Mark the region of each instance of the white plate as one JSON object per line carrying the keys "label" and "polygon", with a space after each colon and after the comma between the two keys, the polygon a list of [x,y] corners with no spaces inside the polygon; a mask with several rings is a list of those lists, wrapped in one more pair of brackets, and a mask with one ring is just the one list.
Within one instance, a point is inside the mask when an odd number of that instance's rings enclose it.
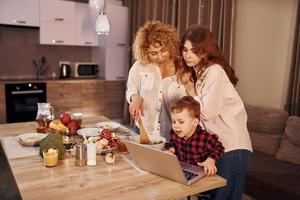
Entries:
{"label": "white plate", "polygon": [[17,141],[21,143],[22,145],[27,146],[37,146],[39,145],[41,140],[47,136],[47,134],[37,133],[27,133],[19,135],[15,138],[17,138]]}
{"label": "white plate", "polygon": [[99,128],[83,128],[78,130],[77,131],[78,135],[82,135],[81,136],[85,135],[87,137],[95,136],[99,136],[103,129]]}
{"label": "white plate", "polygon": [[110,131],[114,131],[121,127],[121,124],[117,123],[118,122],[109,121],[105,121],[103,122],[99,122],[94,125],[96,127],[104,129],[108,129]]}

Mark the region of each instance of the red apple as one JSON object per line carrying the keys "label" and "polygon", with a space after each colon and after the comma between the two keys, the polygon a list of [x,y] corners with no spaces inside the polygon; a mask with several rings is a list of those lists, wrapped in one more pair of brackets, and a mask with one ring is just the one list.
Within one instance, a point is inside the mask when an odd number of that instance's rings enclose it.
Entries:
{"label": "red apple", "polygon": [[117,145],[112,139],[110,142],[109,140],[108,146],[110,146],[112,148],[117,146]]}
{"label": "red apple", "polygon": [[104,138],[108,140],[109,142],[112,138],[112,135],[110,131],[107,129],[103,129],[100,136],[101,139]]}
{"label": "red apple", "polygon": [[77,131],[79,127],[76,121],[71,121],[65,126],[67,126],[72,135],[76,135],[77,133]]}
{"label": "red apple", "polygon": [[60,121],[65,125],[67,125],[70,121],[71,123],[71,115],[68,113],[62,113],[60,116]]}

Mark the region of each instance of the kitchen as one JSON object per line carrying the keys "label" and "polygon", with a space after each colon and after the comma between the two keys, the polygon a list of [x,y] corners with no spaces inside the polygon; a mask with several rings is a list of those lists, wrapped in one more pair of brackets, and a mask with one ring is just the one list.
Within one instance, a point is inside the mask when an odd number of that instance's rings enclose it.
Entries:
{"label": "kitchen", "polygon": [[[17,20],[21,25],[3,23],[0,27],[1,35],[0,39],[2,60],[0,68],[0,93],[1,111],[0,120],[2,124],[0,133],[5,135],[3,141],[7,157],[15,177],[5,178],[0,177],[1,182],[6,180],[9,184],[1,184],[1,198],[26,199],[38,198],[39,194],[50,199],[58,195],[53,191],[48,193],[47,197],[41,192],[36,193],[30,190],[40,190],[31,187],[27,188],[27,181],[18,179],[27,175],[19,175],[13,163],[19,159],[11,155],[6,139],[12,133],[13,135],[33,131],[35,125],[34,121],[38,110],[35,105],[39,102],[48,102],[54,107],[55,119],[59,118],[60,114],[67,111],[84,113],[83,123],[88,125],[111,119],[122,123],[125,94],[125,71],[128,67],[129,56],[128,31],[128,9],[118,1],[108,1],[106,11],[111,24],[111,30],[108,36],[100,35],[98,41],[98,36],[94,33],[94,22],[90,23],[85,29],[81,28],[81,22],[85,21],[84,14],[89,13],[87,2],[83,3],[71,1],[31,0],[30,2],[39,2],[39,7],[31,5],[28,11],[29,19]],[[122,195],[126,199],[131,199],[139,193],[144,198],[153,199],[152,195],[148,196],[149,190],[156,190],[156,197],[161,195],[165,198],[184,196],[200,191],[225,185],[225,179],[218,177],[203,180],[207,183],[207,188],[200,183],[192,187],[186,187],[152,175],[138,174],[139,178],[144,184],[158,181],[155,187],[141,185],[139,191],[134,186],[137,182],[129,177],[136,171],[125,161],[118,157],[118,164],[114,166],[96,167],[88,170],[94,184],[98,182],[97,174],[106,174],[106,183],[101,183],[103,189],[106,184],[111,185],[106,192],[102,191],[101,195],[114,197]],[[75,160],[68,155],[64,162],[59,164],[65,170],[64,174],[71,170],[70,166],[78,171],[74,164],[66,164]],[[25,13],[26,3],[21,6],[19,1],[0,1],[8,4],[12,10],[21,8]],[[84,197],[79,190],[77,195],[71,188],[65,187],[69,192],[64,194],[70,197],[80,199]],[[84,180],[78,178],[78,182],[69,178],[69,187],[73,183],[79,185],[86,184]],[[8,164],[1,146],[1,167]],[[113,187],[127,189],[126,195],[120,189],[120,194],[112,194]],[[116,175],[115,166],[119,168],[125,172],[118,175],[117,179],[109,178]],[[43,183],[47,185],[51,183],[52,176],[47,174]],[[68,16],[68,12],[65,11],[75,6],[75,14]],[[4,166],[5,176],[11,176],[11,171]],[[16,162],[16,166],[25,166],[33,169],[33,166]],[[175,188],[169,192],[165,194],[166,186]],[[114,184],[114,180],[124,179],[128,180]],[[49,18],[60,19],[53,23]],[[35,16],[40,16],[39,21],[34,21]],[[97,156],[97,162],[101,162],[102,157]],[[178,193],[172,192],[177,189],[182,188]],[[40,13],[34,16],[36,8]],[[52,16],[56,14],[62,14],[67,16]],[[14,145],[12,152],[16,150],[18,146]],[[92,193],[100,195],[97,189]],[[10,127],[11,132],[6,129],[6,125]],[[41,162],[27,161],[33,164]],[[24,24],[29,20],[28,27]],[[131,131],[125,128],[127,134]],[[70,26],[74,21],[75,27]],[[36,172],[36,176],[43,176]],[[8,13],[0,12],[9,15],[12,11]],[[53,173],[51,168],[48,172]],[[25,122],[16,124],[14,122]],[[88,32],[93,32],[93,36]]]}
{"label": "kitchen", "polygon": [[[50,8],[47,2],[37,4],[39,1],[31,1],[36,3],[34,7],[31,4],[29,19],[25,19],[20,21],[27,21],[27,25],[7,24],[8,19],[4,18],[0,30],[1,55],[0,74],[0,101],[3,106],[1,106],[0,123],[11,122],[10,116],[18,113],[9,113],[14,105],[7,105],[4,101],[11,102],[11,98],[5,99],[5,84],[28,83],[36,84],[39,83],[47,83],[46,87],[43,91],[45,96],[38,100],[48,101],[54,104],[56,116],[63,111],[71,111],[84,112],[88,116],[104,114],[110,118],[116,119],[122,122],[123,114],[125,83],[125,70],[128,64],[129,47],[128,42],[128,29],[126,25],[128,22],[128,9],[122,6],[122,1],[109,1],[106,10],[112,27],[111,34],[107,36],[100,36],[100,40],[94,30],[95,22],[97,15],[96,11],[85,12],[88,8],[87,2],[62,1],[63,5],[51,5],[57,7]],[[74,73],[78,64],[87,71],[92,70],[90,74],[82,74],[79,76]],[[71,73],[64,74],[67,77],[61,77],[62,73],[61,68],[64,62],[68,63]],[[9,3],[18,5],[11,5],[12,8],[17,9],[23,7],[28,9],[29,5],[22,5],[17,1],[13,1]],[[111,109],[106,109],[106,102],[108,99],[116,105]],[[39,12],[49,9],[56,12],[51,11],[52,16],[47,13],[39,17]],[[56,22],[49,22],[48,18],[58,18],[64,20]],[[64,24],[74,26],[73,29],[63,30]],[[121,21],[112,14],[116,12],[123,16]],[[111,59],[111,55],[120,55],[119,59]],[[54,39],[58,41],[62,41],[65,43],[51,43]],[[54,102],[57,97],[61,97],[61,102]],[[48,25],[56,24],[56,30],[53,26],[47,29]],[[66,6],[65,10],[62,10],[61,6]],[[94,67],[88,68],[91,64],[96,66]],[[71,10],[69,16],[68,15],[68,9]],[[82,13],[88,13],[84,17]],[[3,16],[6,12],[1,12]],[[23,100],[21,102],[31,102]],[[84,95],[89,98],[83,98]],[[25,8],[22,12],[26,12]]]}
{"label": "kitchen", "polygon": [[[99,113],[121,122],[123,117],[124,103],[125,79],[126,69],[119,67],[115,77],[111,77],[111,73],[104,71],[111,60],[117,63],[117,59],[106,59],[110,51],[115,49],[106,46],[107,39],[100,37],[98,47],[88,45],[84,46],[74,45],[52,45],[40,43],[40,27],[10,26],[0,25],[0,76],[1,80],[0,87],[0,123],[7,122],[6,115],[4,83],[26,82],[47,82],[47,99],[53,99],[71,97],[71,103],[63,104],[52,100],[52,104],[58,103],[55,110],[57,116],[64,110],[78,111],[92,115]],[[236,67],[236,71],[240,79],[238,89],[245,102],[255,105],[283,108],[287,91],[287,79],[290,68],[290,61],[291,41],[293,29],[293,18],[296,12],[296,1],[262,1],[258,0],[252,1],[237,0],[237,5],[235,39],[233,51],[233,62]],[[91,78],[73,79],[68,78],[60,79],[60,61],[75,63],[97,63],[99,68],[99,78]],[[41,80],[37,81],[37,72],[32,60],[36,61],[37,65],[42,63],[43,57],[45,58],[47,69],[41,76]],[[113,55],[129,55],[131,43],[121,41],[119,47],[119,53]],[[121,1],[107,1],[114,6],[122,7]],[[90,98],[82,99],[87,96],[103,100],[100,104]],[[128,36],[125,31],[117,31],[124,37],[128,41]],[[70,93],[68,87],[81,92],[76,94]],[[265,79],[270,76],[269,71],[276,71],[273,78]],[[269,27],[271,24],[271,28],[257,31],[257,27]],[[57,92],[65,84],[67,88],[62,91]],[[108,108],[112,101],[116,106]],[[261,76],[256,76],[258,71],[262,72]],[[266,60],[265,57],[278,58]],[[121,65],[128,62],[122,61]],[[74,104],[73,99],[78,99]],[[83,94],[86,90],[89,94]],[[273,41],[283,41],[277,43]],[[267,12],[268,17],[264,16]],[[124,18],[118,17],[118,20]],[[252,80],[254,76],[256,81]]]}

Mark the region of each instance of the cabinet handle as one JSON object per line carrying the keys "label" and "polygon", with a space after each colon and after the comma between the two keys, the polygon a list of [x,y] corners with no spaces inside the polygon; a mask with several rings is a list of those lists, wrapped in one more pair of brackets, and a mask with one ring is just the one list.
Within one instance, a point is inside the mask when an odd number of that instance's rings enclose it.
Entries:
{"label": "cabinet handle", "polygon": [[115,78],[118,80],[124,80],[125,79],[124,76],[119,76]]}
{"label": "cabinet handle", "polygon": [[64,94],[59,95],[63,98],[68,98],[70,96],[66,94]]}
{"label": "cabinet handle", "polygon": [[54,21],[64,21],[64,19],[62,18],[54,18]]}
{"label": "cabinet handle", "polygon": [[126,44],[124,43],[117,43],[117,46],[126,46]]}
{"label": "cabinet handle", "polygon": [[92,42],[85,41],[84,44],[92,44]]}
{"label": "cabinet handle", "polygon": [[26,24],[26,21],[20,20],[18,20],[14,19],[13,22],[15,23],[22,24]]}
{"label": "cabinet handle", "polygon": [[64,41],[62,40],[53,40],[52,43],[64,43]]}

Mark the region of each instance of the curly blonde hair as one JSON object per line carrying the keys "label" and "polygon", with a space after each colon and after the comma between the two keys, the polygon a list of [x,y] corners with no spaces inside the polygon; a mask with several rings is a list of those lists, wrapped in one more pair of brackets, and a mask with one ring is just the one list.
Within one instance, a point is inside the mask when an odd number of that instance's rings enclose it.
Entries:
{"label": "curly blonde hair", "polygon": [[170,52],[171,59],[175,59],[179,54],[179,37],[178,33],[176,29],[170,25],[165,24],[159,21],[147,21],[137,32],[133,46],[133,50],[134,58],[139,61],[143,64],[147,64],[151,63],[148,56],[147,50],[151,44],[152,45],[153,45],[157,43],[162,46],[168,51]]}

